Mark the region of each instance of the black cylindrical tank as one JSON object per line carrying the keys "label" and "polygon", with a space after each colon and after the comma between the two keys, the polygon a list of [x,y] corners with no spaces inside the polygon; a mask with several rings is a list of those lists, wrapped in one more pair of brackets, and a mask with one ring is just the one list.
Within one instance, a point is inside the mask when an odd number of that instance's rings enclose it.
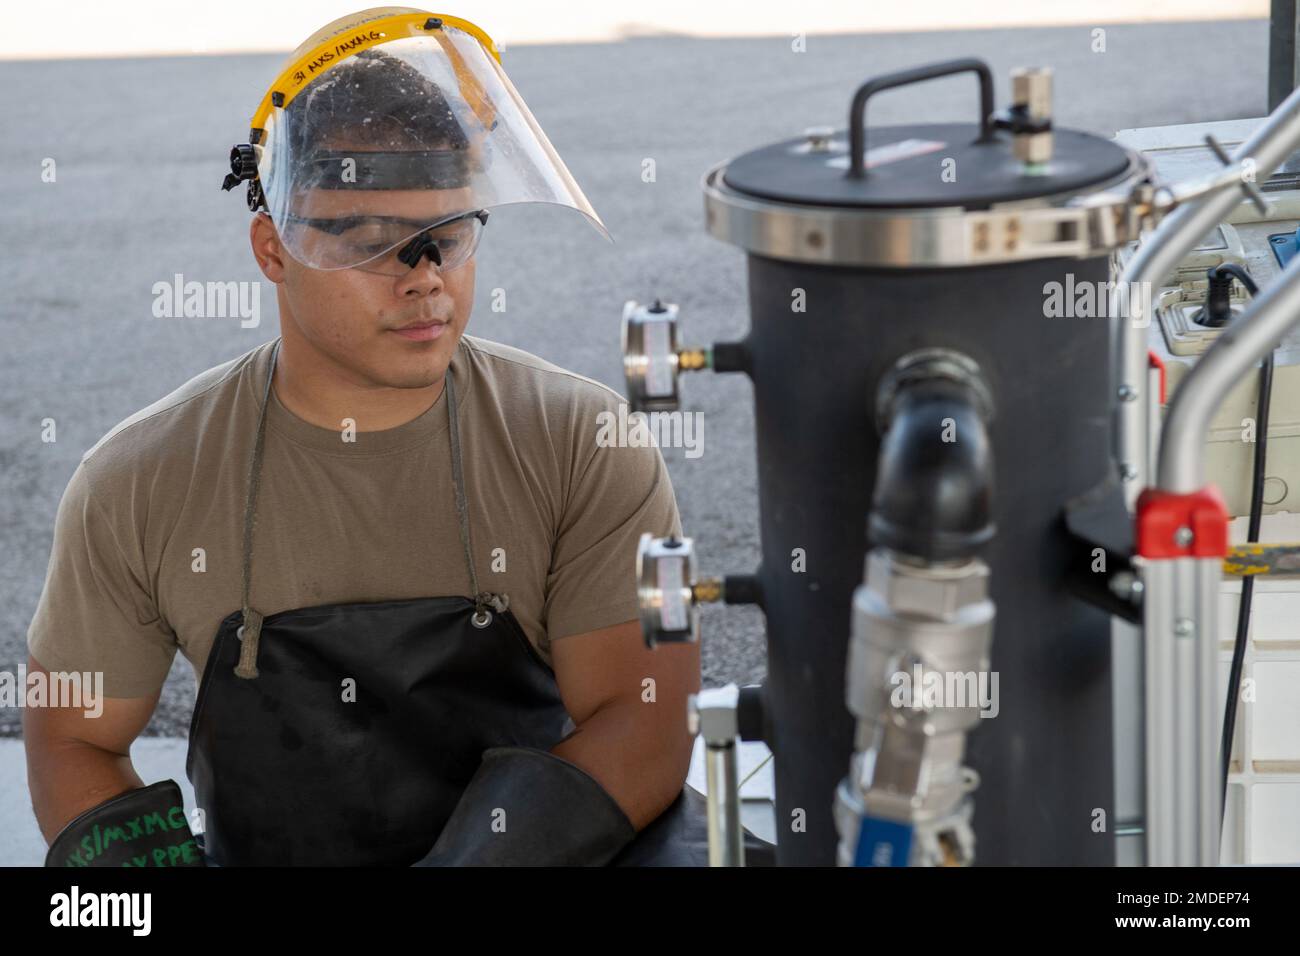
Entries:
{"label": "black cylindrical tank", "polygon": [[[981,85],[979,121],[815,133],[752,151],[709,172],[704,183],[710,232],[747,250],[751,326],[746,342],[754,390],[768,660],[766,694],[775,760],[778,862],[833,865],[838,837],[832,816],[834,788],[848,771],[855,724],[843,699],[852,592],[861,583],[879,444],[876,398],[881,379],[904,354],[938,346],[964,353],[977,362],[993,395],[994,537],[984,551],[997,610],[991,668],[998,673],[998,713],[971,733],[967,763],[980,773],[974,819],[978,864],[1110,864],[1114,863],[1109,624],[1107,615],[1066,592],[1068,542],[1061,512],[1067,501],[1101,484],[1112,471],[1109,333],[1104,293],[1116,221],[1141,162],[1110,141],[1075,131],[1051,130],[1051,158],[1031,165],[1023,159],[1024,135],[1043,135],[1042,127],[993,122],[988,68],[971,60],[906,73],[903,82],[970,70]],[[1070,308],[1091,282],[1093,315],[1054,316],[1053,304]],[[866,139],[863,175],[852,176],[847,149],[855,135]],[[858,124],[868,95],[898,83],[890,76],[858,98]],[[1084,206],[1078,200],[1104,192],[1117,198]],[[1105,811],[1105,832],[1094,832],[1098,809]]]}

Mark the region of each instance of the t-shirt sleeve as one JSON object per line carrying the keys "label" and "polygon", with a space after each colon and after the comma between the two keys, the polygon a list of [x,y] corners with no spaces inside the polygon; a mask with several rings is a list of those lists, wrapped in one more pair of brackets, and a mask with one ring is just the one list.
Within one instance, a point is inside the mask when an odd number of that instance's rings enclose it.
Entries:
{"label": "t-shirt sleeve", "polygon": [[626,447],[597,445],[569,496],[558,532],[548,577],[545,607],[547,640],[553,640],[629,621],[638,618],[637,583],[635,577],[637,544],[645,531],[659,537],[682,533],[675,497],[666,465],[659,449],[653,445]]}
{"label": "t-shirt sleeve", "polygon": [[87,463],[84,459],[73,473],[59,505],[44,588],[28,632],[28,650],[46,670],[103,673],[103,695],[116,698],[145,697],[155,694],[165,681],[177,648],[175,638],[159,613],[147,587],[148,577],[138,545],[132,547],[133,535],[112,520],[93,491]]}

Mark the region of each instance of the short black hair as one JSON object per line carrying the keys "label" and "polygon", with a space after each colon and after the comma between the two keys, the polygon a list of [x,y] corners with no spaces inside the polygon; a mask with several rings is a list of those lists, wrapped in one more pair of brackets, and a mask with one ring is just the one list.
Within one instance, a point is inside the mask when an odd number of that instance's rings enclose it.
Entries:
{"label": "short black hair", "polygon": [[311,82],[285,109],[289,137],[290,155],[305,158],[318,151],[346,148],[365,150],[442,149],[467,150],[471,147],[457,114],[440,87],[404,60],[378,49],[369,49],[351,56]]}

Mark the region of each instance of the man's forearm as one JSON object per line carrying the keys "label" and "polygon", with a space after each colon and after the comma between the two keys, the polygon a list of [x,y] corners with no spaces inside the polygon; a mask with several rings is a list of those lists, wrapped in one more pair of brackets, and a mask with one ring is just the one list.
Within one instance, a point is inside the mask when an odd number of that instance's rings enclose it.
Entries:
{"label": "man's forearm", "polygon": [[574,733],[550,749],[552,753],[577,765],[592,775],[617,802],[636,828],[640,830],[657,818],[682,789],[689,766],[692,741],[684,726],[684,718],[649,720],[646,712],[647,704],[635,699],[612,702],[598,709],[578,725]]}
{"label": "man's forearm", "polygon": [[48,845],[71,819],[123,792],[145,786],[127,755],[114,753],[83,742],[71,741],[56,743],[27,740],[28,782],[37,823]]}

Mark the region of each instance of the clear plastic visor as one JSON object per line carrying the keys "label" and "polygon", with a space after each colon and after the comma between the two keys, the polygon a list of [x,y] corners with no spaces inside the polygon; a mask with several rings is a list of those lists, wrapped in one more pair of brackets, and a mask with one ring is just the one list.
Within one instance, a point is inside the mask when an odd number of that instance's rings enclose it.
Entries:
{"label": "clear plastic visor", "polygon": [[363,265],[411,242],[427,229],[456,215],[516,203],[539,202],[568,206],[582,213],[607,240],[608,231],[500,66],[473,36],[450,26],[428,35],[393,40],[347,58],[308,83],[285,107],[272,109],[258,148],[258,171],[270,215],[289,254],[314,269],[339,269]]}

